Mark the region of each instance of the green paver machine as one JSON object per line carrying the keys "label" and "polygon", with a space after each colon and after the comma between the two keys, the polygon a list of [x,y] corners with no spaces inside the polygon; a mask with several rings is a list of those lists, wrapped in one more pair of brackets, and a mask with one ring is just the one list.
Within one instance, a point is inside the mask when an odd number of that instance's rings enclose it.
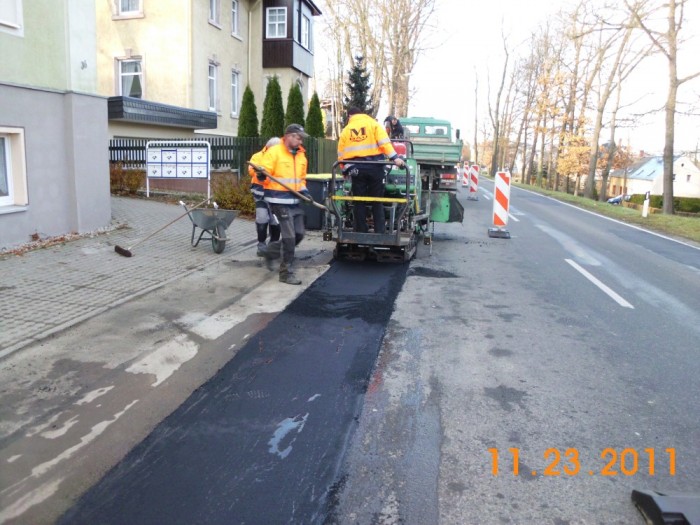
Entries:
{"label": "green paver machine", "polygon": [[[337,242],[334,251],[335,259],[356,260],[373,259],[382,262],[406,262],[414,257],[421,236],[425,245],[431,246],[435,222],[463,222],[463,207],[458,201],[454,192],[433,190],[432,175],[428,173],[422,178],[420,166],[413,155],[413,145],[409,140],[392,140],[396,152],[405,157],[406,168],[399,168],[389,161],[383,162],[364,162],[352,161],[352,164],[381,164],[386,166],[384,197],[352,196],[350,177],[344,177],[340,172],[340,161],[333,164],[329,187],[329,211],[332,217],[324,234],[324,240]],[[385,233],[362,233],[353,231],[353,211],[358,206],[367,206],[378,201],[382,203],[384,209]],[[372,226],[376,218],[367,222]]]}

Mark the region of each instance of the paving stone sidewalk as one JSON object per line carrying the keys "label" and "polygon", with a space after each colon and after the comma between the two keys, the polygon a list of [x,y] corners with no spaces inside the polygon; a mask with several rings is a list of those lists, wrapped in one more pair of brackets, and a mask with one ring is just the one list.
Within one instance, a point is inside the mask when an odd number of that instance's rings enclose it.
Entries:
{"label": "paving stone sidewalk", "polygon": [[112,197],[112,224],[126,226],[91,237],[85,237],[47,248],[33,250],[20,256],[11,256],[0,260],[0,358],[28,345],[177,279],[226,257],[255,257],[255,229],[251,220],[236,218],[227,230],[228,240],[223,254],[214,254],[210,241],[202,240],[196,249],[191,246],[192,222],[186,216],[134,248],[132,258],[120,256],[114,250],[115,245],[128,248],[185,212],[181,206],[143,199]]}

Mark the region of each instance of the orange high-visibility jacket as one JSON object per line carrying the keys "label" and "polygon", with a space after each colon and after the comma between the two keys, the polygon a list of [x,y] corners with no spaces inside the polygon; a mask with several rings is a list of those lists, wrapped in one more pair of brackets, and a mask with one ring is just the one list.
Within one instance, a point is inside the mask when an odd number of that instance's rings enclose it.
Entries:
{"label": "orange high-visibility jacket", "polygon": [[365,158],[369,160],[381,160],[385,156],[392,160],[398,157],[385,130],[375,119],[368,115],[359,113],[351,116],[347,124],[341,133],[338,145],[338,157],[340,161],[358,158]]}
{"label": "orange high-visibility jacket", "polygon": [[[251,180],[251,190],[253,197],[255,201],[261,201],[264,196],[264,187],[262,182],[258,181],[256,174],[253,168],[249,166],[248,170]],[[268,148],[265,146],[263,149],[255,153],[251,157],[250,162],[256,165],[261,165],[261,159],[264,155]]]}
{"label": "orange high-visibility jacket", "polygon": [[[268,173],[291,188],[298,192],[306,192],[307,159],[305,153],[305,149],[300,145],[295,155],[291,153],[282,142],[269,148],[260,159],[260,165],[265,168]],[[297,204],[301,201],[284,186],[273,181],[268,176],[263,183],[265,196],[264,200],[272,204],[283,204],[292,205]]]}

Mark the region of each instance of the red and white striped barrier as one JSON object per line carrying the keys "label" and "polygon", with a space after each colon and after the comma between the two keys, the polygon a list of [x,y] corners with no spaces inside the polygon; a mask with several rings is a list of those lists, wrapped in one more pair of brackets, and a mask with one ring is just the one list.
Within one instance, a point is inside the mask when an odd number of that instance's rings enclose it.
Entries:
{"label": "red and white striped barrier", "polygon": [[479,169],[479,165],[472,165],[469,169],[470,184],[469,189],[469,198],[476,200],[478,199],[478,191]]}
{"label": "red and white striped barrier", "polygon": [[462,187],[466,187],[469,186],[469,166],[465,163],[462,168]]}
{"label": "red and white striped barrier", "polygon": [[508,222],[508,218],[510,198],[510,192],[511,178],[509,173],[505,172],[497,172],[495,176],[494,202],[493,207],[493,223],[494,227],[489,229],[489,237],[495,237],[510,238],[510,234],[505,228]]}

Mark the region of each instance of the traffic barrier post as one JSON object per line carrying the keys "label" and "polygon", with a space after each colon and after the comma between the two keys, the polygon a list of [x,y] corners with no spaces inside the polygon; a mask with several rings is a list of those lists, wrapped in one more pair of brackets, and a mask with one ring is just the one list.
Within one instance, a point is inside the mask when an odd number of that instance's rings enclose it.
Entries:
{"label": "traffic barrier post", "polygon": [[504,238],[510,238],[510,233],[506,228],[508,220],[511,178],[509,173],[505,172],[497,172],[495,176],[495,183],[493,209],[493,220],[492,218],[493,227],[488,229],[488,233],[489,237]]}
{"label": "traffic barrier post", "polygon": [[469,178],[470,182],[469,189],[468,200],[478,200],[478,189],[479,169],[479,165],[472,165],[469,169]]}

